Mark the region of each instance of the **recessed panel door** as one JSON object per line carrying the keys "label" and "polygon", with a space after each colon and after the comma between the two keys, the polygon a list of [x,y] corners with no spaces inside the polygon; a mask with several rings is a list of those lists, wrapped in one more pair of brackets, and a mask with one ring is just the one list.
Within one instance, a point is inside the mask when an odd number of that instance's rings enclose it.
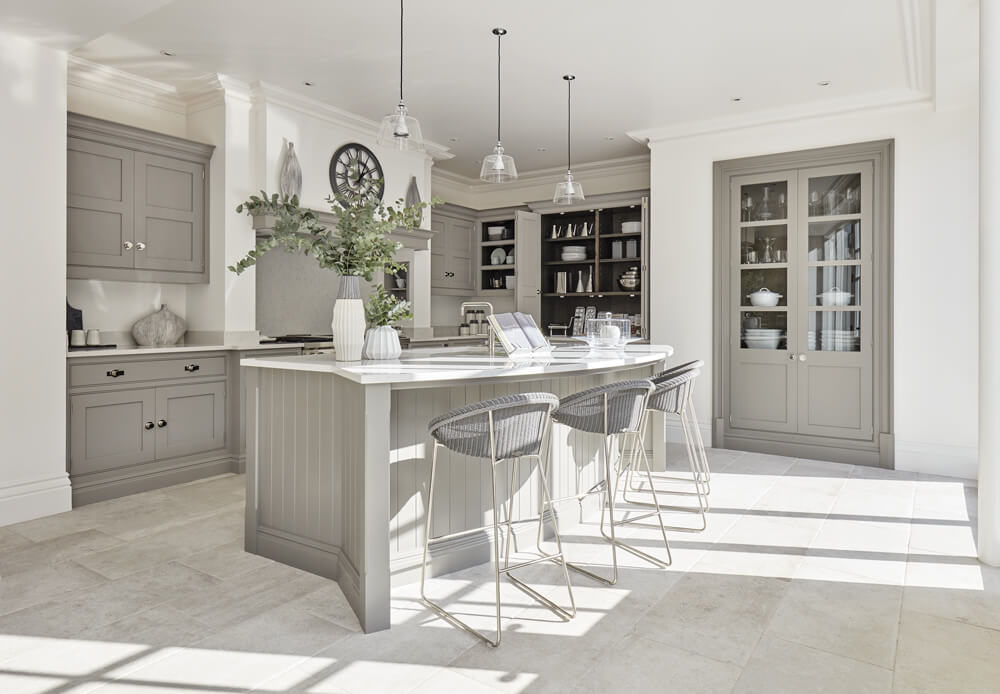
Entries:
{"label": "recessed panel door", "polygon": [[70,398],[70,474],[77,475],[104,471],[153,461],[155,456],[154,389],[148,388],[102,393],[75,395]]}
{"label": "recessed panel door", "polygon": [[135,192],[136,205],[135,234],[135,268],[187,272],[202,272],[204,268],[204,168],[201,164],[144,153],[135,153]]}
{"label": "recessed panel door", "polygon": [[126,149],[69,137],[67,145],[67,264],[120,268],[131,268],[134,262],[133,197],[133,177],[134,153]]}
{"label": "recessed panel door", "polygon": [[793,171],[735,178],[731,189],[730,220],[731,245],[730,348],[730,428],[793,433],[797,428],[797,371],[792,356],[796,349],[797,314],[792,310],[796,301],[796,288],[790,262],[796,251],[797,238],[791,231],[796,212],[795,205],[798,179]]}
{"label": "recessed panel door", "polygon": [[872,165],[865,163],[802,170],[799,175],[799,208],[797,282],[801,286],[797,343],[799,433],[832,437],[871,440],[873,435],[873,351],[872,312],[875,284],[872,272],[872,240],[877,235],[873,229]]}
{"label": "recessed panel door", "polygon": [[156,449],[158,458],[166,458],[192,454],[224,448],[225,443],[225,382],[210,383],[156,388]]}

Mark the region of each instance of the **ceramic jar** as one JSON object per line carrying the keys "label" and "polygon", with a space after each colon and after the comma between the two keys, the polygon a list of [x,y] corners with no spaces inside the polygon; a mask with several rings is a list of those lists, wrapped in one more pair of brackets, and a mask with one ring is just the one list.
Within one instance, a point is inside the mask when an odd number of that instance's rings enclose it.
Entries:
{"label": "ceramic jar", "polygon": [[187,329],[184,319],[171,312],[164,303],[159,310],[142,318],[133,324],[131,332],[136,344],[144,346],[159,346],[176,344],[184,335]]}
{"label": "ceramic jar", "polygon": [[366,339],[363,352],[363,356],[367,359],[379,360],[392,359],[398,359],[401,354],[401,347],[397,332],[393,326],[378,326],[369,330]]}

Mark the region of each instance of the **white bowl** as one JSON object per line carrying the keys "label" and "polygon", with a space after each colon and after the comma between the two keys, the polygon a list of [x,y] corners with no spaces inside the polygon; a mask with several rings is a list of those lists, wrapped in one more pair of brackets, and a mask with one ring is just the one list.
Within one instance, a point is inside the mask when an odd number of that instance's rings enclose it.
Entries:
{"label": "white bowl", "polygon": [[488,238],[495,240],[502,238],[506,230],[505,226],[492,226],[487,228],[487,232]]}
{"label": "white bowl", "polygon": [[748,349],[777,349],[781,339],[780,335],[773,337],[763,337],[759,338],[745,337],[744,340]]}
{"label": "white bowl", "polygon": [[762,288],[748,295],[752,306],[771,307],[777,306],[779,300],[783,295],[772,291],[766,288]]}

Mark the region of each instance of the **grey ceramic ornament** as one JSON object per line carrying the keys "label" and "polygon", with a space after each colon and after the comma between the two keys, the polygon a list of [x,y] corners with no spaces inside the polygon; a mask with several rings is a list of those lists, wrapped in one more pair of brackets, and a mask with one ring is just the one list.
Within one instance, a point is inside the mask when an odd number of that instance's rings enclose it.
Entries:
{"label": "grey ceramic ornament", "polygon": [[420,203],[421,199],[418,186],[417,181],[415,176],[412,176],[408,186],[405,197],[405,204],[407,207]]}
{"label": "grey ceramic ornament", "polygon": [[294,150],[294,146],[292,142],[288,142],[287,150],[284,162],[280,173],[279,182],[279,191],[282,196],[290,198],[294,196],[297,197],[301,195],[302,181],[302,173],[300,165]]}
{"label": "grey ceramic ornament", "polygon": [[131,332],[136,344],[146,346],[172,345],[178,342],[186,332],[187,327],[184,320],[169,310],[164,303],[159,310],[142,318],[133,324]]}

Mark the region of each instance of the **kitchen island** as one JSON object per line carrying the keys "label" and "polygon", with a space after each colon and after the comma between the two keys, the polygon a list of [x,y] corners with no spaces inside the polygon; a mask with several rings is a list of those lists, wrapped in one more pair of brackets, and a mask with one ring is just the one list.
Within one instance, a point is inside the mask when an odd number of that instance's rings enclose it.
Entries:
{"label": "kitchen island", "polygon": [[[507,394],[541,391],[563,396],[601,384],[654,375],[673,352],[669,346],[641,345],[616,353],[595,353],[583,348],[558,348],[548,355],[526,359],[492,358],[484,348],[405,352],[400,360],[343,363],[328,354],[244,359],[247,426],[246,550],[338,581],[366,632],[389,628],[389,588],[418,579],[421,564],[432,445],[427,429],[430,419],[456,407]],[[492,498],[487,463],[442,450],[439,454],[433,528],[435,536],[482,526],[491,515]],[[601,481],[600,438],[558,426],[553,427],[550,483],[556,498],[585,491]],[[490,560],[489,533],[462,536],[434,547],[431,574],[441,574]],[[515,519],[537,517],[540,491],[525,467],[518,479],[529,480],[513,489]],[[498,489],[499,498],[507,499],[508,489]],[[658,442],[653,448],[654,457],[663,450]]]}

